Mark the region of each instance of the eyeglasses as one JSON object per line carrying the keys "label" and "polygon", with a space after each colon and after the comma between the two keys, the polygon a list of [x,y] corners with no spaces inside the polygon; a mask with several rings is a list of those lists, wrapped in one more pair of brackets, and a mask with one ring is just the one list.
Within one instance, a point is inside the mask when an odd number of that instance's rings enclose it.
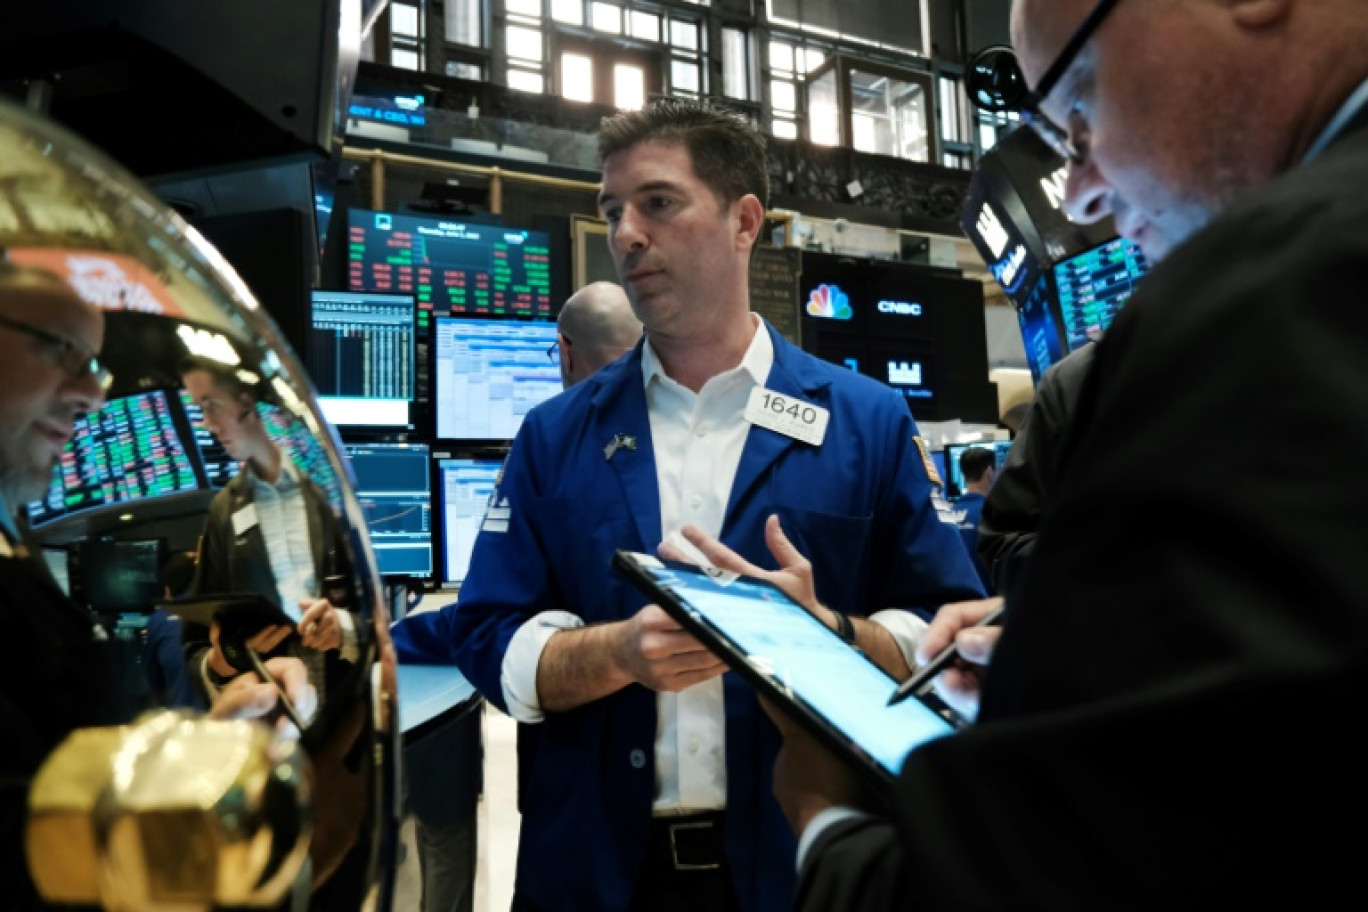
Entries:
{"label": "eyeglasses", "polygon": [[546,355],[552,363],[559,363],[560,359],[560,351],[562,339],[566,346],[573,346],[573,339],[559,332],[557,341],[552,343],[546,350]]}
{"label": "eyeglasses", "polygon": [[22,333],[44,344],[49,358],[73,380],[81,380],[93,376],[101,389],[107,389],[112,379],[110,372],[100,361],[94,351],[71,340],[32,325],[0,315],[0,326]]}
{"label": "eyeglasses", "polygon": [[1014,52],[1011,48],[999,45],[983,49],[970,61],[965,83],[972,104],[991,113],[1016,112],[1055,152],[1072,163],[1079,164],[1085,157],[1070,138],[1067,128],[1053,122],[1041,111],[1041,105],[1074,62],[1085,45],[1120,0],[1099,0],[1043,74],[1035,91],[1029,89]]}

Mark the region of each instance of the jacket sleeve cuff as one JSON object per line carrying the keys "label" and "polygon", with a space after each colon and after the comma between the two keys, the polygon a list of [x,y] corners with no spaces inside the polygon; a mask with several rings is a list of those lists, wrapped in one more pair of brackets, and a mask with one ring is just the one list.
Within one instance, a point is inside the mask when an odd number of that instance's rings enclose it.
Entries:
{"label": "jacket sleeve cuff", "polygon": [[583,619],[569,612],[556,610],[540,613],[522,624],[510,640],[501,668],[501,684],[506,705],[511,716],[519,722],[538,723],[544,718],[536,688],[537,672],[542,652],[551,636],[561,630],[584,627]]}

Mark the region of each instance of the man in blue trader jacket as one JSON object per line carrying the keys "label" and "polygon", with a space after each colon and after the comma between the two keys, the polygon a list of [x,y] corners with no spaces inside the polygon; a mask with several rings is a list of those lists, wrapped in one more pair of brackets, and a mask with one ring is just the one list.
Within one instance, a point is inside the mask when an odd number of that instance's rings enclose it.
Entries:
{"label": "man in blue trader jacket", "polygon": [[[768,191],[763,138],[739,115],[673,98],[605,120],[599,137],[604,173],[600,200],[617,269],[647,336],[631,353],[528,415],[494,494],[458,604],[397,624],[395,637],[402,661],[454,661],[484,695],[519,721],[540,723],[539,745],[524,795],[515,910],[786,910],[794,887],[795,841],[769,789],[779,738],[749,688],[610,568],[615,548],[649,552],[686,523],[702,526],[757,563],[772,567],[765,527],[773,514],[796,546],[813,557],[821,604],[862,616],[883,608],[925,609],[981,594],[977,577],[953,527],[942,523],[932,503],[924,449],[903,399],[884,386],[811,357],[788,343],[748,309],[748,261],[763,224]],[[881,611],[872,622],[822,608],[824,620],[896,674],[905,674],[922,624],[910,610]]]}

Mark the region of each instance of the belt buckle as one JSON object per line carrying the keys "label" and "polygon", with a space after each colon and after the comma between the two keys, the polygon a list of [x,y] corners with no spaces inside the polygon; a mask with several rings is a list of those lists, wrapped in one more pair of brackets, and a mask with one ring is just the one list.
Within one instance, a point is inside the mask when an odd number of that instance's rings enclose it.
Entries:
{"label": "belt buckle", "polygon": [[694,871],[715,870],[721,867],[720,863],[716,862],[698,864],[686,862],[680,860],[676,836],[679,831],[690,830],[707,830],[712,828],[714,824],[710,821],[700,821],[696,822],[686,822],[669,825],[670,845],[673,865],[675,870],[684,871]]}

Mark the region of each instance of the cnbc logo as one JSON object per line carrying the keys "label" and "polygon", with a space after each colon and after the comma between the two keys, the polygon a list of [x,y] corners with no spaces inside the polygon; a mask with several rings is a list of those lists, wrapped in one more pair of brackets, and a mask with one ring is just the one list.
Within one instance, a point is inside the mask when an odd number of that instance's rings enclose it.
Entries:
{"label": "cnbc logo", "polygon": [[921,303],[887,300],[882,300],[877,303],[877,310],[882,313],[910,316],[922,316],[923,310]]}
{"label": "cnbc logo", "polygon": [[839,320],[849,320],[853,317],[848,295],[833,284],[821,284],[811,292],[806,307],[807,313],[814,317]]}

